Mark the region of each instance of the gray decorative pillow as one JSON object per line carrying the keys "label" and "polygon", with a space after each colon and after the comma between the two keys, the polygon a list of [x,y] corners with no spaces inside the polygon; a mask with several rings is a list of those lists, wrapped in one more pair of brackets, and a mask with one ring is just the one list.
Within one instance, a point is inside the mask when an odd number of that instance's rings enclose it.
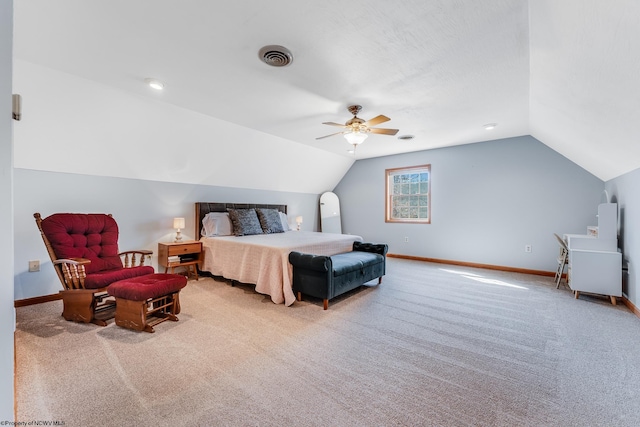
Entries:
{"label": "gray decorative pillow", "polygon": [[279,213],[279,211],[275,209],[270,209],[256,208],[257,213],[261,227],[264,233],[270,234],[275,233],[281,233],[285,231],[283,228]]}
{"label": "gray decorative pillow", "polygon": [[255,209],[228,209],[230,219],[233,225],[233,234],[237,236],[263,234],[263,232]]}

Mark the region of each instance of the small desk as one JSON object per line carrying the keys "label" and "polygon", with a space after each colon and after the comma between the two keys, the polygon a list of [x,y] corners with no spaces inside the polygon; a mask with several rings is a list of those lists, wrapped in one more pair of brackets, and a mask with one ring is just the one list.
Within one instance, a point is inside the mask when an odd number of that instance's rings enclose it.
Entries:
{"label": "small desk", "polygon": [[[185,241],[183,242],[158,243],[158,262],[160,266],[165,267],[165,274],[170,269],[173,274],[176,268],[183,267],[186,269],[188,278],[191,274],[191,269],[193,266],[193,272],[197,281],[198,279],[197,265],[201,261],[202,253],[202,243],[197,241]],[[179,256],[181,258],[177,261],[170,261],[169,257]]]}
{"label": "small desk", "polygon": [[569,253],[567,279],[569,286],[575,293],[575,298],[578,298],[581,292],[599,294],[608,296],[613,304],[616,305],[616,298],[622,296],[622,255],[618,248],[617,223],[617,203],[601,203],[598,207],[598,226],[587,226],[587,235],[565,234],[564,239],[567,244]]}

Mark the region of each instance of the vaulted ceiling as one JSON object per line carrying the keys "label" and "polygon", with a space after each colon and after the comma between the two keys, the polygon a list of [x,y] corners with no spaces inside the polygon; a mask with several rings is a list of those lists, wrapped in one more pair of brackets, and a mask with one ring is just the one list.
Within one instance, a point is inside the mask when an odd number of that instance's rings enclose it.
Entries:
{"label": "vaulted ceiling", "polygon": [[[347,142],[339,135],[319,140],[315,138],[341,130],[321,122],[344,122],[352,117],[345,108],[352,103],[364,106],[359,116],[366,120],[382,113],[392,119],[380,126],[400,129],[397,136],[371,135],[356,151],[359,159],[529,134],[605,181],[640,167],[640,83],[640,3],[636,0],[405,0],[399,3],[382,0],[337,1],[249,0],[226,2],[200,0],[121,0],[99,1],[73,0],[14,1],[14,57],[245,127],[351,158]],[[293,62],[284,68],[272,67],[259,60],[258,50],[269,43],[285,46],[293,52]],[[165,85],[163,92],[154,92],[143,83],[146,77],[159,78]],[[483,125],[496,122],[496,128],[488,132]],[[403,135],[415,136],[407,141],[396,138]]]}

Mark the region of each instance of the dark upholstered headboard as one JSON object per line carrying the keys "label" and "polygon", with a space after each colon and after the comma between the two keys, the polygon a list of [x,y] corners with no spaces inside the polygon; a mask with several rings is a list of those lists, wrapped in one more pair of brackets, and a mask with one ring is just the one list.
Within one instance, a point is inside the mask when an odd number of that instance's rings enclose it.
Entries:
{"label": "dark upholstered headboard", "polygon": [[253,208],[276,209],[281,212],[287,213],[287,205],[267,204],[230,203],[204,202],[195,202],[195,226],[196,230],[195,237],[196,240],[200,239],[201,235],[202,221],[205,215],[211,212],[227,212],[227,208],[238,209],[249,209]]}

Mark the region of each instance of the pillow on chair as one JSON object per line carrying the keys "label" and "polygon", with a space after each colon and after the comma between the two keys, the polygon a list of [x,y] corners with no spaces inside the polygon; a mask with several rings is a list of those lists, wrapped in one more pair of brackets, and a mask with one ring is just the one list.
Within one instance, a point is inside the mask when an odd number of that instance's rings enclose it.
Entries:
{"label": "pillow on chair", "polygon": [[85,258],[92,261],[84,268],[87,274],[105,270],[118,269],[123,268],[122,262],[118,254],[118,240],[119,230],[116,222],[111,216],[104,214],[83,214],[61,213],[52,215],[42,220],[42,229],[47,236],[58,259],[67,258]]}

